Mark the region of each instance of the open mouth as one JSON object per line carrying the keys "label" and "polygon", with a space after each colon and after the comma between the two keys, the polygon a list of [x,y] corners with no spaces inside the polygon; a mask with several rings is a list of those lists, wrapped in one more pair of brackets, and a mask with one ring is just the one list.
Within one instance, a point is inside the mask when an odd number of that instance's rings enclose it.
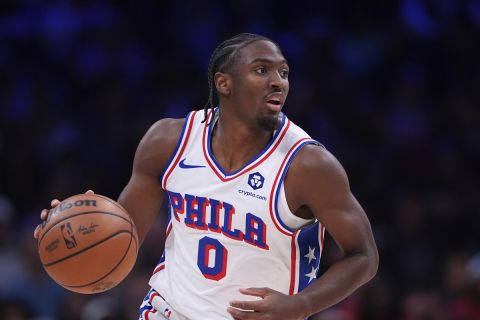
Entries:
{"label": "open mouth", "polygon": [[281,110],[282,104],[280,100],[278,99],[268,99],[266,105],[267,103],[267,105],[271,111],[278,112]]}
{"label": "open mouth", "polygon": [[269,104],[278,105],[278,106],[282,104],[281,103],[279,100],[271,99],[267,101]]}

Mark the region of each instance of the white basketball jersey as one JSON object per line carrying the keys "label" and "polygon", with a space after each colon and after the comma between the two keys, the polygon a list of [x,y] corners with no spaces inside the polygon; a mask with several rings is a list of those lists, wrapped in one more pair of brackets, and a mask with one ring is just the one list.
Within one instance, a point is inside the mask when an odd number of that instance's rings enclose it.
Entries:
{"label": "white basketball jersey", "polygon": [[[174,152],[161,177],[161,182],[169,201],[169,219],[164,253],[151,278],[149,283],[171,306],[181,316],[190,319],[232,319],[226,310],[231,300],[250,300],[259,298],[241,295],[238,288],[259,287],[268,287],[286,294],[295,294],[314,281],[318,271],[323,246],[324,228],[318,221],[301,219],[291,213],[286,202],[283,181],[289,166],[298,151],[306,144],[319,144],[282,114],[282,126],[277,129],[268,145],[241,169],[228,174],[219,166],[211,149],[211,133],[216,121],[211,121],[211,111],[208,120],[202,123],[204,116],[203,111],[192,111],[186,118],[181,136]],[[299,224],[307,225],[301,228],[290,227]]]}

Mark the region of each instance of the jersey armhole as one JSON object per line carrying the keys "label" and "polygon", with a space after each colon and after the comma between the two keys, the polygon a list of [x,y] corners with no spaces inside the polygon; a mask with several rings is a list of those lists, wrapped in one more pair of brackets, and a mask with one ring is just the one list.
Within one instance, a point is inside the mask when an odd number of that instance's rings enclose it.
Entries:
{"label": "jersey armhole", "polygon": [[302,147],[308,144],[318,145],[323,147],[324,146],[317,141],[309,138],[305,138],[298,141],[291,148],[285,158],[284,162],[281,167],[279,173],[280,177],[273,187],[272,194],[274,194],[272,207],[273,211],[273,217],[276,223],[274,224],[283,232],[292,233],[300,228],[312,223],[316,219],[305,219],[297,216],[291,211],[286,199],[284,184],[284,180],[287,172],[293,160]]}
{"label": "jersey armhole", "polygon": [[195,118],[196,111],[191,111],[186,115],[182,130],[175,148],[169,159],[166,164],[165,168],[159,177],[161,183],[162,189],[166,190],[166,184],[169,176],[173,170],[181,155],[188,141],[188,139],[194,118]]}
{"label": "jersey armhole", "polygon": [[287,203],[284,185],[283,180],[280,189],[280,193],[276,205],[276,209],[278,212],[278,217],[286,226],[292,230],[296,230],[307,225],[311,223],[315,220],[314,218],[308,219],[296,216],[291,210]]}

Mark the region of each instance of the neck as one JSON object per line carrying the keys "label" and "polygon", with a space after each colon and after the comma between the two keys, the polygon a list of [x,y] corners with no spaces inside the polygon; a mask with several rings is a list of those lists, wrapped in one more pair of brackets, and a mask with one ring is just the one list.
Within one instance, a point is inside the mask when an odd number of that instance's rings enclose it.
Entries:
{"label": "neck", "polygon": [[234,115],[224,112],[220,109],[217,121],[214,124],[212,135],[212,150],[218,163],[227,172],[234,172],[240,169],[266,146],[272,137],[273,132],[260,127],[256,124],[248,124]]}

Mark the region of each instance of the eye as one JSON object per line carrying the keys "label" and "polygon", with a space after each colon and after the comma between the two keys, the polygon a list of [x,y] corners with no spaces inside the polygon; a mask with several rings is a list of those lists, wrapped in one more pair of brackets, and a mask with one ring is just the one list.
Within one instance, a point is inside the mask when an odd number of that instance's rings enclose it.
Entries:
{"label": "eye", "polygon": [[267,73],[267,69],[264,67],[262,66],[255,69],[256,74],[257,73],[262,75]]}
{"label": "eye", "polygon": [[288,78],[289,72],[289,70],[287,69],[283,69],[279,71],[281,72],[280,73],[281,77],[285,79]]}

